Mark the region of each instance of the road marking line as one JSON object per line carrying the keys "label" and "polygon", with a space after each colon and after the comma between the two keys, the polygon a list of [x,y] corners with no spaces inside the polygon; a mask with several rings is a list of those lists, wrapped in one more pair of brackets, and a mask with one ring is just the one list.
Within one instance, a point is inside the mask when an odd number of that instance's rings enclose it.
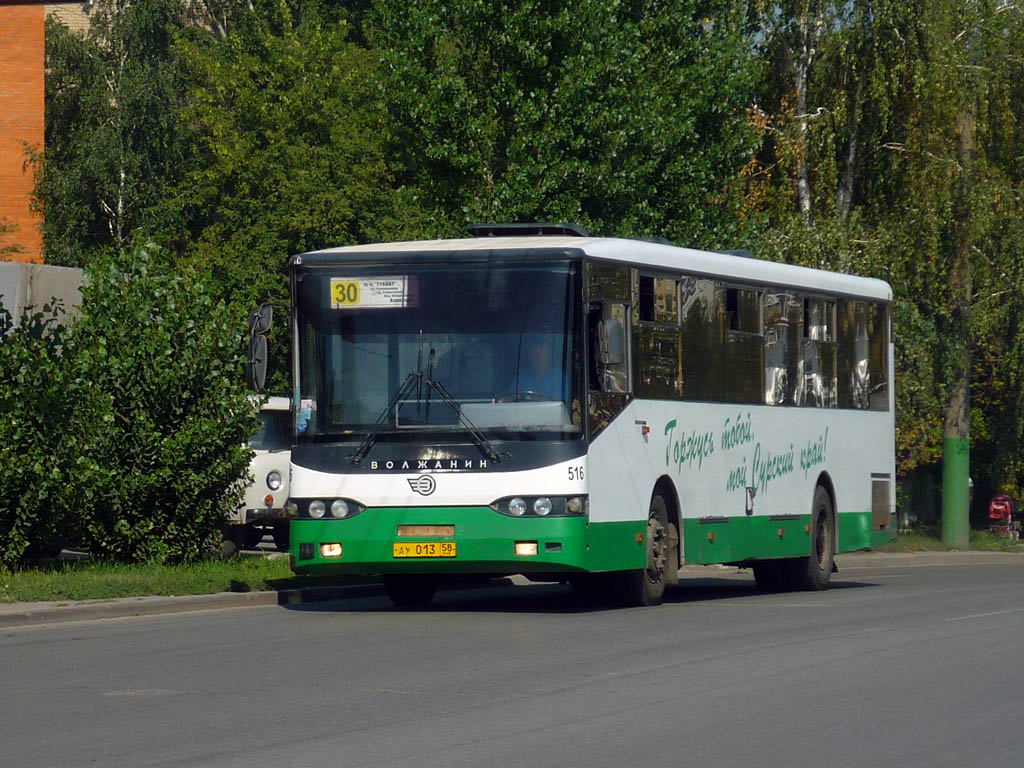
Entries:
{"label": "road marking line", "polygon": [[946,619],[946,621],[960,621],[986,617],[1001,615],[1024,612],[1024,608],[1018,608],[1014,609],[1010,609],[969,615]]}

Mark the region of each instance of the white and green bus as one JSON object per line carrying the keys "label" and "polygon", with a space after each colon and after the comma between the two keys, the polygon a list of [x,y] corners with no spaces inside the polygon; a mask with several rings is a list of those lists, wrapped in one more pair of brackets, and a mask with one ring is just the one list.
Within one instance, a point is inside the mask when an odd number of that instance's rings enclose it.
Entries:
{"label": "white and green bus", "polygon": [[826,588],[834,568],[834,553],[873,548],[895,535],[892,291],[883,281],[762,261],[744,255],[701,251],[647,241],[590,237],[571,225],[476,226],[468,239],[358,245],[306,253],[291,258],[294,444],[291,454],[291,552],[295,571],[314,574],[380,574],[397,604],[427,604],[443,576],[465,574],[509,575],[611,589],[629,604],[656,605],[683,565],[728,564],[749,567],[763,589]]}

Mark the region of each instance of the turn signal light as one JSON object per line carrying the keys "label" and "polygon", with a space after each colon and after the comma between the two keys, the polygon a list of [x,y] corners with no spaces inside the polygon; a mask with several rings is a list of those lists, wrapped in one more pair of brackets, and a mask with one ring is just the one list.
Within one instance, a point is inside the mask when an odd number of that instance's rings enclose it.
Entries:
{"label": "turn signal light", "polygon": [[535,541],[517,541],[515,544],[515,552],[516,556],[536,556],[538,553],[538,543]]}

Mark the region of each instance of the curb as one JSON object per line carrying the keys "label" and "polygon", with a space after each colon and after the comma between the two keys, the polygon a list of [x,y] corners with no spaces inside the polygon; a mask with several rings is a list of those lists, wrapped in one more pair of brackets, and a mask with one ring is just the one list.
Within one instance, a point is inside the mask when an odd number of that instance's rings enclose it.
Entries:
{"label": "curb", "polygon": [[[153,596],[89,600],[0,604],[0,629],[12,627],[140,616],[149,616],[197,611],[262,606],[289,606],[334,600],[381,596],[386,594],[383,584],[372,583],[341,586],[315,587],[288,590],[255,592],[226,592],[203,595]],[[870,552],[836,554],[836,562],[839,572],[871,568],[982,565],[1024,565],[1024,553],[980,551],[951,551],[945,552],[884,553]],[[698,577],[708,566],[686,566],[686,574]],[[523,585],[532,583],[525,578],[514,576],[507,579],[506,585]]]}
{"label": "curb", "polygon": [[102,619],[148,616],[208,610],[277,605],[283,606],[343,599],[378,596],[386,594],[382,583],[336,587],[317,587],[289,590],[238,593],[226,592],[202,595],[160,596],[146,596],[95,600],[15,603],[0,606],[0,628]]}
{"label": "curb", "polygon": [[1024,565],[1024,552],[998,551],[952,550],[954,551],[925,551],[896,553],[874,552],[865,552],[837,554],[835,560],[838,567],[853,570],[861,568],[942,566],[990,565]]}

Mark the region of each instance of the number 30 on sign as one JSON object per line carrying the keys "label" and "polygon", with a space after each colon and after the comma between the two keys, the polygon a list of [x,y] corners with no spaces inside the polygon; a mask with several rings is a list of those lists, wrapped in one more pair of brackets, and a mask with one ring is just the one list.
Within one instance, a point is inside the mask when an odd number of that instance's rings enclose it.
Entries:
{"label": "number 30 on sign", "polygon": [[355,281],[331,280],[331,302],[333,307],[344,306],[351,306],[360,304],[360,287],[359,282]]}

